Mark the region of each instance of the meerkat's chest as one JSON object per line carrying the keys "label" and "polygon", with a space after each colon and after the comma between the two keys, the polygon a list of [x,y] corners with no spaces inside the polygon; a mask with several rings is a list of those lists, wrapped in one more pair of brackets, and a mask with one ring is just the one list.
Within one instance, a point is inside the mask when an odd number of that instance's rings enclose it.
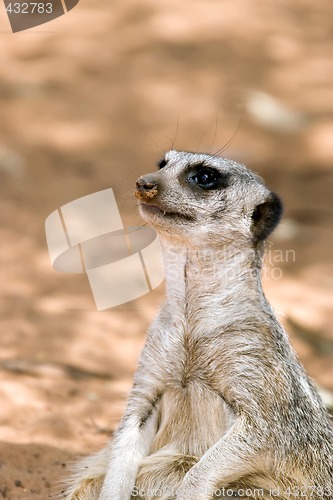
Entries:
{"label": "meerkat's chest", "polygon": [[223,357],[228,346],[223,346],[223,341],[213,338],[207,333],[195,331],[185,331],[180,328],[174,331],[170,337],[172,341],[167,341],[165,348],[165,358],[167,362],[165,366],[166,373],[164,378],[170,386],[182,389],[186,388],[190,384],[194,384],[198,387],[206,388],[210,388],[218,392],[223,376]]}
{"label": "meerkat's chest", "polygon": [[218,366],[218,357],[214,352],[214,347],[207,341],[197,340],[193,337],[177,335],[175,334],[168,346],[165,356],[166,361],[164,374],[165,388],[158,406],[158,416],[159,426],[153,447],[154,451],[170,444],[176,446],[180,452],[192,454],[196,456],[202,456],[208,448],[218,441],[233,423],[236,417],[225,402],[219,391],[220,382],[219,377],[223,376]]}

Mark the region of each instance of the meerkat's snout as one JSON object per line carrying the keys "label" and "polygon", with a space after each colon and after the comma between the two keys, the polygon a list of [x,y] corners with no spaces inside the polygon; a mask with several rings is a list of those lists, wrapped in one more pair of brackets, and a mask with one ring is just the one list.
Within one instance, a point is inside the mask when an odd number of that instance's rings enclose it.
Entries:
{"label": "meerkat's snout", "polygon": [[158,193],[158,184],[155,179],[150,179],[148,175],[144,177],[140,177],[136,183],[136,188],[137,188],[134,194],[135,194],[136,198],[140,200],[149,200],[155,198]]}

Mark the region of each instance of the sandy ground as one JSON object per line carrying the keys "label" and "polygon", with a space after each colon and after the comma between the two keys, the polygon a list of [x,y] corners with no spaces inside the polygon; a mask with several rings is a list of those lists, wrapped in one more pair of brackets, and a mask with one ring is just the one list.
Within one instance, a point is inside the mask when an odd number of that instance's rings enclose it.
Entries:
{"label": "sandy ground", "polygon": [[294,2],[227,0],[202,0],[177,2],[82,0],[74,10],[51,23],[13,36],[4,10],[0,5],[0,238],[1,283],[0,390],[0,498],[44,500],[60,492],[70,464],[80,456],[101,448],[113,432],[123,411],[145,332],[163,298],[163,286],[153,293],[118,308],[97,313],[86,276],[56,273],[49,262],[43,225],[47,216],[60,206],[79,197],[113,186],[124,218],[128,224],[138,223],[132,191],[137,176],[152,170],[157,159],[171,144],[180,149],[217,151],[236,135],[224,154],[245,163],[262,175],[270,186],[282,196],[286,207],[284,221],[269,247],[265,287],[269,297],[289,332],[294,346],[311,376],[324,388],[333,392],[333,265],[332,261],[333,115],[333,6],[330,0]]}

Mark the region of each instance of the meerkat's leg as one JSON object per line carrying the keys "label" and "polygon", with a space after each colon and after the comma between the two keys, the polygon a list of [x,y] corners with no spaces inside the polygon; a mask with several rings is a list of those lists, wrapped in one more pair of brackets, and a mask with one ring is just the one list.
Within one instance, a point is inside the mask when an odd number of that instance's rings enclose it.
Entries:
{"label": "meerkat's leg", "polygon": [[114,438],[104,450],[83,460],[77,467],[77,471],[71,479],[66,495],[66,500],[129,500],[133,490],[140,461],[148,452],[156,432],[156,424],[157,418],[154,412],[154,400],[150,409],[144,404],[142,410],[149,413],[134,412],[130,403],[119,428]]}
{"label": "meerkat's leg", "polygon": [[145,455],[149,452],[156,430],[156,414],[151,414],[148,421],[142,426],[140,414],[133,414],[125,416],[123,424],[117,433],[113,442],[110,456],[110,460],[107,468],[106,475],[99,500],[124,500],[130,499],[135,484],[140,462]]}
{"label": "meerkat's leg", "polygon": [[230,484],[236,482],[244,476],[251,474],[256,470],[260,461],[260,448],[264,441],[264,437],[260,437],[245,420],[245,418],[240,417],[224,436],[204,454],[198,463],[191,468],[185,476],[183,481],[177,492],[177,500],[210,500],[213,496],[215,489],[228,486]]}
{"label": "meerkat's leg", "polygon": [[[154,401],[150,410],[145,408],[142,409],[149,412],[145,415],[139,412],[133,413],[130,405],[114,438],[104,450],[83,460],[76,468],[76,472],[71,479],[65,496],[66,500],[129,500],[135,483],[140,461],[148,452],[156,431],[156,415],[153,411]],[[144,420],[145,426],[141,425]]]}
{"label": "meerkat's leg", "polygon": [[160,364],[151,356],[148,349],[144,349],[141,355],[141,359],[137,370],[133,387],[131,391],[125,413],[113,438],[103,451],[85,459],[77,468],[77,472],[69,483],[69,488],[66,498],[70,500],[129,500],[135,483],[140,461],[148,454],[157,429],[157,416],[158,404],[162,395],[162,384],[158,372]]}
{"label": "meerkat's leg", "polygon": [[133,488],[135,484],[140,462],[149,452],[157,429],[157,414],[158,406],[162,393],[162,384],[158,375],[159,366],[147,348],[142,352],[139,365],[125,414],[116,433],[110,445],[110,455],[105,478],[99,500],[129,500]]}

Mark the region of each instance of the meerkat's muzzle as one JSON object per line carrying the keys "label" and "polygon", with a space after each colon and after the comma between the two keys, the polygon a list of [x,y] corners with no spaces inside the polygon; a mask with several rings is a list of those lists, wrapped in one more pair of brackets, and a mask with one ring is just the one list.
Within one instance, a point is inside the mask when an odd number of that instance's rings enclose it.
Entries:
{"label": "meerkat's muzzle", "polygon": [[136,187],[137,187],[136,191],[134,193],[137,199],[147,201],[152,199],[156,197],[158,193],[158,185],[156,181],[152,179],[153,180],[150,180],[146,177],[140,177],[136,183]]}

